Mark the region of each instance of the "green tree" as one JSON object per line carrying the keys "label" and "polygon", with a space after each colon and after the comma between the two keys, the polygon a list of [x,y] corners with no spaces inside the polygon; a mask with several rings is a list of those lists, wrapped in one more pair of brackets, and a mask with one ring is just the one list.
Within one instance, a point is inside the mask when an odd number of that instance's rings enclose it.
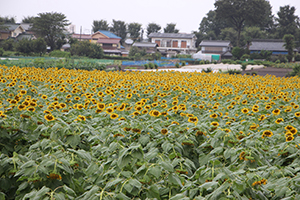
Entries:
{"label": "green tree", "polygon": [[136,23],[130,23],[128,26],[128,33],[130,33],[131,40],[132,38],[135,42],[140,36],[140,32],[142,24]]}
{"label": "green tree", "polygon": [[14,47],[16,51],[20,52],[27,55],[31,53],[32,51],[33,53],[32,42],[29,40],[24,38],[24,39],[21,40],[15,43]]}
{"label": "green tree", "polygon": [[294,56],[295,41],[293,40],[295,39],[293,35],[289,34],[285,34],[287,35],[284,35],[283,39],[285,43],[284,46],[285,48],[288,52],[287,58],[289,62],[291,62]]}
{"label": "green tree", "polygon": [[94,33],[98,31],[99,30],[109,30],[109,25],[107,21],[105,20],[99,20],[101,21],[94,20],[93,23],[92,28]]}
{"label": "green tree", "polygon": [[122,38],[121,41],[121,43],[123,43],[125,38],[126,38],[126,35],[127,27],[124,21],[117,20],[113,20],[113,24],[111,28],[110,29],[111,33],[112,32],[118,36]]}
{"label": "green tree", "polygon": [[[61,47],[62,43],[60,42],[59,41],[63,39],[65,36],[65,32],[64,34],[65,28],[66,26],[70,25],[69,21],[67,20],[65,15],[61,13],[54,12],[48,13],[50,12],[46,13],[40,13],[39,12],[38,17],[35,18],[32,29],[38,36],[44,38],[47,44],[47,45],[51,47],[51,50],[59,49]],[[59,45],[57,44],[58,42],[61,44]]]}
{"label": "green tree", "polygon": [[37,38],[36,40],[32,40],[32,48],[33,52],[41,54],[40,55],[40,56],[44,53],[46,52],[46,47],[47,45],[44,39],[42,38]]}
{"label": "green tree", "polygon": [[242,48],[238,47],[234,47],[232,50],[232,52],[231,52],[234,57],[238,59],[239,59],[245,54],[245,50]]}
{"label": "green tree", "polygon": [[71,45],[70,52],[72,55],[85,56],[83,57],[95,58],[99,59],[103,58],[104,55],[103,50],[99,45],[91,43],[87,41],[78,41],[78,42]]}
{"label": "green tree", "polygon": [[205,35],[209,35],[208,34],[212,35],[213,32],[216,37],[221,33],[221,31],[222,29],[230,27],[231,26],[227,24],[223,21],[217,19],[216,16],[216,11],[210,10],[202,20],[199,27],[199,31]]}
{"label": "green tree", "polygon": [[0,16],[0,24],[8,23],[11,24],[15,24],[16,22],[15,17],[11,17],[7,16],[3,17]]}
{"label": "green tree", "polygon": [[238,42],[237,44],[238,39],[238,35],[237,31],[233,28],[226,28],[222,29],[220,34],[218,38],[222,40],[229,40],[233,46],[237,46]]}
{"label": "green tree", "polygon": [[216,19],[223,21],[233,26],[237,32],[237,46],[240,46],[240,42],[241,34],[242,30],[246,24],[254,24],[262,26],[265,22],[265,19],[272,17],[271,12],[271,7],[269,2],[265,0],[218,0],[214,3],[216,10]]}
{"label": "green tree", "polygon": [[28,17],[23,17],[22,22],[23,23],[34,23],[35,17],[33,16],[26,16]]}
{"label": "green tree", "polygon": [[242,33],[242,34],[244,37],[244,43],[246,43],[247,47],[248,50],[253,39],[261,39],[265,38],[265,33],[258,27],[253,26],[251,27],[246,27]]}
{"label": "green tree", "polygon": [[9,39],[3,40],[1,43],[1,47],[6,51],[13,51],[14,49],[14,43],[15,43],[14,39],[10,38]]}
{"label": "green tree", "polygon": [[164,27],[164,33],[177,33],[180,31],[174,27],[176,27],[176,24],[174,23],[170,23],[168,24],[167,25],[165,29]]}
{"label": "green tree", "polygon": [[151,33],[155,33],[160,31],[161,30],[161,26],[155,23],[149,23],[147,27],[147,35],[148,37]]}
{"label": "green tree", "polygon": [[289,34],[295,35],[295,36],[299,34],[299,28],[300,26],[299,17],[295,15],[295,11],[296,11],[295,7],[291,7],[288,5],[281,7],[277,14],[278,16],[278,18],[276,18],[277,26],[277,28],[278,38],[282,38],[284,35]]}

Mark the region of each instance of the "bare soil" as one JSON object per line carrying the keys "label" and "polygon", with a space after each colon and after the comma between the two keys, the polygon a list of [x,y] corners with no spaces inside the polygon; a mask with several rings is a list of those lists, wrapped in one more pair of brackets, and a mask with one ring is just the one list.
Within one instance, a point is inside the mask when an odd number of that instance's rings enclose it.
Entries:
{"label": "bare soil", "polygon": [[293,71],[293,69],[279,68],[269,67],[265,67],[267,68],[261,68],[252,70],[248,70],[242,71],[242,74],[250,73],[251,74],[252,72],[256,72],[258,76],[259,75],[261,76],[270,75],[275,75],[277,77],[285,77],[289,75],[287,74]]}

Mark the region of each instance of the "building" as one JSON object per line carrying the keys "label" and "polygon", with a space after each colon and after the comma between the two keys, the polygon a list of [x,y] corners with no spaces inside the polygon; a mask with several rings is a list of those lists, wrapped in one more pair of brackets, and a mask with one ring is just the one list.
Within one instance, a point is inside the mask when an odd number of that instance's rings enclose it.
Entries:
{"label": "building", "polygon": [[2,26],[1,24],[0,31],[0,40],[4,40],[12,37],[13,38],[17,37],[20,34],[26,31],[25,30],[20,24],[3,24]]}
{"label": "building", "polygon": [[177,54],[194,54],[197,50],[195,46],[196,41],[196,37],[195,34],[174,33],[152,33],[148,36],[151,42],[152,43],[156,43],[157,45],[157,50],[162,54],[167,56],[168,57],[174,56]]}
{"label": "building", "polygon": [[90,42],[101,46],[104,52],[104,54],[111,55],[125,56],[128,55],[128,52],[125,52],[124,47],[122,47],[120,43],[121,39],[122,38],[114,34],[109,31],[104,30],[100,30],[92,34],[72,34],[72,38],[78,39],[80,41],[88,41]]}
{"label": "building", "polygon": [[142,50],[144,49],[148,55],[149,54],[156,53],[157,51],[158,44],[149,42],[135,42],[132,46],[138,47],[138,48]]}
{"label": "building", "polygon": [[223,54],[229,51],[231,51],[232,46],[230,41],[214,40],[203,40],[199,45],[203,54]]}
{"label": "building", "polygon": [[[261,53],[259,52],[263,50],[272,51],[273,56],[274,55],[280,55],[280,54],[284,55],[288,54],[288,51],[285,49],[284,44],[285,44],[283,40],[273,39],[257,39],[252,41],[250,47],[249,45],[250,54],[253,53]],[[295,49],[294,48],[294,52],[296,52],[299,50]]]}

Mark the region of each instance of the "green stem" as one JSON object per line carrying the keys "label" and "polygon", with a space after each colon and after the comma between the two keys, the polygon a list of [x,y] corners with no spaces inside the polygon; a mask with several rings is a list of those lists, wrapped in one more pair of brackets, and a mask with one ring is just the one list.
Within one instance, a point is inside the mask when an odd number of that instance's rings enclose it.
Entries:
{"label": "green stem", "polygon": [[129,181],[129,179],[125,181],[122,185],[120,191],[122,194],[122,190],[125,184],[125,183]]}

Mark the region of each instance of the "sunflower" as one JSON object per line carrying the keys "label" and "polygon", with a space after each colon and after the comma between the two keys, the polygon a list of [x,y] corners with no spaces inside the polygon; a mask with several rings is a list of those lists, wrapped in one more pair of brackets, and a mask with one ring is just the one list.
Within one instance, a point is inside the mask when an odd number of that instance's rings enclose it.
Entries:
{"label": "sunflower", "polygon": [[249,110],[248,108],[244,108],[240,111],[242,111],[242,113],[246,114],[247,112],[248,114]]}
{"label": "sunflower", "polygon": [[273,136],[273,132],[269,130],[266,130],[263,132],[263,136],[269,137]]}
{"label": "sunflower", "polygon": [[211,113],[210,118],[217,118],[219,116],[215,113],[213,114],[212,115]]}
{"label": "sunflower", "polygon": [[292,141],[294,138],[292,135],[288,135],[286,138],[286,142]]}
{"label": "sunflower", "polygon": [[23,110],[27,107],[23,104],[22,104],[18,106],[18,110],[22,111]]}
{"label": "sunflower", "polygon": [[80,121],[86,121],[86,117],[82,115],[78,115],[77,120]]}
{"label": "sunflower", "polygon": [[115,119],[119,117],[118,114],[114,113],[113,112],[110,116],[111,119]]}
{"label": "sunflower", "polygon": [[219,123],[215,121],[210,123],[212,124],[211,125],[216,127],[219,126]]}
{"label": "sunflower", "polygon": [[27,108],[27,112],[28,111],[34,112],[35,110],[35,108],[34,107],[31,107]]}
{"label": "sunflower", "polygon": [[152,112],[151,110],[152,116],[157,117],[158,117],[162,114],[160,112],[156,110],[152,110]]}
{"label": "sunflower", "polygon": [[279,124],[279,123],[284,121],[285,120],[281,118],[277,118],[279,119],[276,119],[275,123]]}
{"label": "sunflower", "polygon": [[276,109],[272,111],[272,114],[275,115],[279,115],[280,113],[280,109]]}
{"label": "sunflower", "polygon": [[168,130],[166,129],[162,129],[161,132],[161,134],[166,135],[168,132]]}
{"label": "sunflower", "polygon": [[137,116],[141,113],[137,111],[134,111],[132,114],[132,115]]}
{"label": "sunflower", "polygon": [[259,109],[254,107],[253,106],[252,111],[255,113],[259,112]]}
{"label": "sunflower", "polygon": [[198,118],[194,116],[195,117],[189,117],[188,122],[193,123],[197,123],[198,122]]}
{"label": "sunflower", "polygon": [[115,110],[112,108],[107,108],[106,111],[106,113],[111,113]]}
{"label": "sunflower", "polygon": [[48,121],[52,121],[56,119],[55,118],[52,114],[48,114],[43,117]]}
{"label": "sunflower", "polygon": [[300,112],[296,112],[295,115],[296,117],[300,117]]}

